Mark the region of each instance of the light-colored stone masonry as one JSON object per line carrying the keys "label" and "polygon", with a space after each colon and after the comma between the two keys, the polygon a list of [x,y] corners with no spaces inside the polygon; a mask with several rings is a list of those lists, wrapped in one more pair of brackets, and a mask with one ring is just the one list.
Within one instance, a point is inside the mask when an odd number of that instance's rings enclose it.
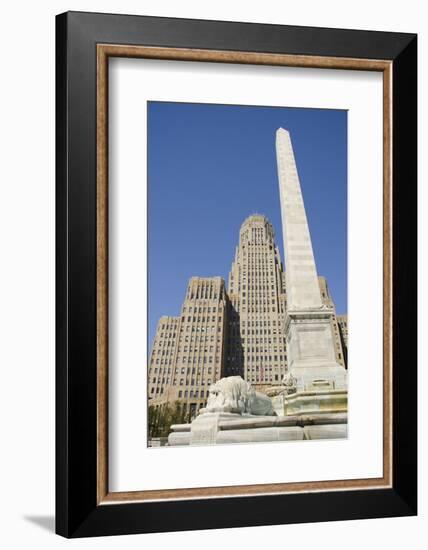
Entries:
{"label": "light-colored stone masonry", "polygon": [[[287,357],[288,361],[288,380],[299,394],[312,390],[332,391],[341,390],[346,391],[347,385],[346,369],[337,360],[337,349],[339,345],[336,332],[337,322],[333,305],[323,299],[317,274],[313,251],[293,149],[289,132],[280,127],[276,135],[277,162],[281,209],[285,260],[287,267],[286,275],[287,303],[285,323]],[[305,408],[305,400],[302,395],[297,413]],[[308,396],[307,407],[313,407],[313,396]]]}

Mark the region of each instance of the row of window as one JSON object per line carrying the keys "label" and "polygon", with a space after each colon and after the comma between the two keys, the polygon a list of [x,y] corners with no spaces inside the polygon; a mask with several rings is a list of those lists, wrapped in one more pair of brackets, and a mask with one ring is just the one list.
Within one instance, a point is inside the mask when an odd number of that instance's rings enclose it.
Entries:
{"label": "row of window", "polygon": [[[269,303],[269,298],[272,299],[272,304],[276,304],[275,303],[274,299],[276,295],[273,291],[270,296],[270,297],[266,294],[259,291],[246,294],[248,293],[244,290],[242,293],[242,298],[247,298],[248,296],[249,301],[257,302],[262,305],[268,305]],[[245,303],[245,300],[242,300],[242,303]]]}
{"label": "row of window", "polygon": [[[208,357],[195,356],[187,358],[188,357],[177,358],[177,365],[184,364],[184,365],[191,364],[211,364],[215,362],[217,364],[221,362],[221,357],[217,355],[216,361],[212,356]],[[172,359],[161,359],[157,358],[156,360],[152,359],[150,365],[152,369],[155,365],[173,365]]]}
{"label": "row of window", "polygon": [[[208,353],[208,352],[212,353],[214,350],[214,346],[208,346],[202,349],[201,347],[197,346],[196,345],[194,349],[192,346],[184,346],[183,348],[183,352],[188,352],[192,353],[193,351],[198,352],[203,352]],[[217,345],[216,349],[216,353],[220,351],[220,349]],[[179,346],[178,351],[180,354],[181,348]]]}
{"label": "row of window", "polygon": [[245,357],[246,363],[255,363],[259,364],[264,361],[267,363],[268,362],[276,362],[280,361],[281,362],[286,360],[286,355],[259,355],[261,356],[253,355],[248,355]]}
{"label": "row of window", "polygon": [[[276,326],[276,320],[242,320],[240,324],[241,324],[242,327],[248,326],[246,327],[252,327],[265,326],[270,327],[272,323],[272,326]],[[280,323],[278,320],[278,325],[280,325]]]}
{"label": "row of window", "polygon": [[[178,395],[180,397],[198,397],[204,398],[205,394],[208,396],[208,389],[206,390],[206,394],[204,389],[189,389],[191,390],[185,389],[187,390],[179,390]],[[155,387],[150,387],[150,395],[157,394],[163,394],[167,387],[161,386]],[[208,382],[208,385],[211,385],[211,382]]]}
{"label": "row of window", "polygon": [[[195,291],[190,291],[187,296],[188,301],[189,300],[195,300],[193,299],[202,300],[218,300],[218,295],[216,291],[213,295],[211,292],[206,291],[211,289],[199,289]],[[219,299],[221,300],[224,298],[223,291],[220,295]]]}
{"label": "row of window", "polygon": [[[204,356],[200,356],[186,357],[187,356],[180,358],[177,359],[177,363],[185,364],[202,364],[213,363],[214,361],[212,356],[208,357]],[[220,363],[221,357],[219,356],[218,355],[215,361],[216,363]]]}
{"label": "row of window", "polygon": [[[241,310],[243,314],[244,313],[276,313],[278,312],[275,307],[269,308],[263,307],[263,308],[255,306],[252,304],[245,305],[245,301]],[[281,308],[278,308],[279,311],[285,311]]]}
{"label": "row of window", "polygon": [[283,370],[281,367],[273,366],[275,367],[269,366],[264,366],[256,367],[252,366],[248,366],[246,367],[245,368],[246,372],[252,375],[259,373],[262,374],[268,371],[268,373],[272,374],[272,371],[277,372]]}
{"label": "row of window", "polygon": [[[213,322],[217,321],[215,316],[210,317],[206,316],[200,317],[192,316],[194,317],[188,316],[187,318],[187,322],[199,322],[197,323],[203,322],[201,323],[209,322]],[[183,315],[181,319],[183,323],[184,322],[186,321],[186,317],[184,316]],[[222,322],[222,318],[220,315],[218,318],[218,322]]]}
{"label": "row of window", "polygon": [[242,290],[245,291],[245,290],[252,291],[264,291],[269,290],[269,286],[271,290],[275,290],[275,286],[274,284],[268,285],[270,284],[247,286],[249,285],[242,284]]}
{"label": "row of window", "polygon": [[280,380],[280,377],[277,375],[273,376],[259,376],[261,377],[253,376],[249,377],[246,379],[250,382],[255,383],[260,382],[258,383],[276,382]]}
{"label": "row of window", "polygon": [[270,259],[269,261],[262,258],[256,258],[246,257],[244,252],[244,255],[239,257],[238,262],[237,262],[241,268],[241,270],[245,270],[262,269],[271,273],[275,273],[277,266],[280,266],[280,263],[277,258]]}
{"label": "row of window", "polygon": [[162,322],[160,323],[159,328],[160,330],[169,331],[176,331],[177,327],[178,319],[177,319],[170,323],[164,322]]}
{"label": "row of window", "polygon": [[[199,398],[204,398],[205,395],[204,390],[183,390],[185,391],[180,390],[178,393],[178,397],[181,398],[188,398],[186,397],[192,398],[196,398],[201,397]],[[199,404],[199,408],[200,408],[204,405],[200,404]]]}
{"label": "row of window", "polygon": [[167,339],[172,339],[176,337],[177,332],[170,333],[160,332],[159,335],[160,338]]}
{"label": "row of window", "polygon": [[193,306],[195,307],[190,306],[186,309],[185,305],[182,310],[184,312],[188,311],[190,313],[194,312],[195,313],[206,313],[204,312],[210,313],[214,313],[218,310],[216,306]]}
{"label": "row of window", "polygon": [[[259,300],[257,300],[254,296],[250,297],[249,295],[248,300],[248,305],[260,307],[263,306],[268,306],[269,304],[269,299]],[[275,299],[271,299],[271,305],[275,305],[276,304],[276,300]],[[244,305],[247,303],[245,299],[242,299],[242,305]],[[245,298],[245,293],[243,295]]]}
{"label": "row of window", "polygon": [[[216,332],[216,327],[214,326],[207,326],[209,327],[201,326],[187,325],[185,328],[185,332],[193,332],[191,333],[200,332]],[[218,332],[220,333],[222,329],[222,325],[219,325],[217,331]],[[184,327],[182,327],[180,332],[184,332]]]}
{"label": "row of window", "polygon": [[162,374],[162,373],[169,374],[171,373],[171,368],[160,368],[156,367],[149,372],[152,372]]}
{"label": "row of window", "polygon": [[162,356],[168,356],[173,354],[174,353],[174,349],[164,349],[158,348],[158,349],[153,351],[152,355],[155,356],[155,355]]}
{"label": "row of window", "polygon": [[[211,385],[211,378],[207,379],[203,377],[196,382],[195,383],[195,379],[186,379],[182,378],[178,380],[178,379],[174,378],[173,383],[174,385],[187,386],[191,385],[194,386],[195,384],[200,385]],[[152,379],[152,384],[164,384],[168,382],[168,378],[162,377],[164,378],[158,377],[160,378],[154,377]]]}
{"label": "row of window", "polygon": [[[258,346],[259,344],[265,348],[269,345],[268,349],[272,349],[277,352],[277,344],[281,348],[280,344],[283,343],[285,348],[286,343],[285,338],[281,339],[273,339],[275,340],[265,338],[261,338],[247,339],[243,338],[237,341],[230,339],[228,342],[229,348],[233,348],[235,346],[239,346],[239,347],[251,349],[252,346]],[[256,347],[256,351],[260,348]]]}
{"label": "row of window", "polygon": [[250,347],[256,345],[264,345],[264,347],[269,346],[269,348],[273,348],[276,352],[277,348],[277,345],[281,345],[281,343],[286,344],[285,338],[274,338],[273,340],[270,338],[247,338],[249,339],[242,338],[234,339],[230,338],[228,341],[229,348],[232,348],[236,346],[243,347]]}
{"label": "row of window", "polygon": [[170,359],[160,359],[158,358],[155,360],[152,359],[152,365],[156,364],[157,365],[172,365],[172,360]]}
{"label": "row of window", "polygon": [[242,278],[240,282],[247,282],[247,274],[248,276],[248,280],[254,281],[257,280],[261,280],[267,283],[276,283],[275,271],[272,269],[266,269],[260,265],[255,265],[247,264],[245,265],[241,265],[241,276]]}
{"label": "row of window", "polygon": [[[200,376],[206,374],[210,374],[214,373],[218,375],[220,372],[219,366],[215,368],[210,366],[208,367],[200,367],[202,366],[195,367],[184,366],[180,369],[178,368],[175,370],[175,374],[179,374],[180,371],[182,375],[191,375],[189,374]],[[163,375],[169,377],[171,373],[171,368],[161,368],[156,367],[150,370],[150,374],[159,374],[159,380]]]}
{"label": "row of window", "polygon": [[175,350],[175,346],[170,348],[163,348],[159,346],[157,348],[152,351],[152,359],[156,357],[156,356],[161,357],[167,357],[174,356]]}
{"label": "row of window", "polygon": [[[196,334],[192,335],[180,336],[179,343],[181,344],[183,341],[187,343],[188,342],[192,343],[197,344],[204,342],[214,342],[215,338],[214,335],[209,336],[206,334]],[[217,337],[217,343],[218,345],[221,341],[220,337]]]}
{"label": "row of window", "polygon": [[[247,329],[243,327],[241,329],[241,334],[244,335],[264,334],[273,335],[275,336],[278,331],[278,335],[281,331],[281,324],[282,323],[278,322],[278,330],[275,325],[275,328],[271,328],[269,324],[267,326],[267,328],[248,328]],[[265,323],[268,323],[267,320]],[[266,324],[264,326],[266,327]]]}

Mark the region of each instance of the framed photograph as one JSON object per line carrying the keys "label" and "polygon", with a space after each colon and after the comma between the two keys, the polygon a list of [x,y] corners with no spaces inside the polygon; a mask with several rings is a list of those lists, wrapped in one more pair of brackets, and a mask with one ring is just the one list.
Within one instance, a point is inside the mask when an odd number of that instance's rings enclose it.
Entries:
{"label": "framed photograph", "polygon": [[62,536],[75,537],[403,516],[417,514],[416,269],[416,124],[417,36],[410,34],[70,12],[56,16],[57,217],[56,530]]}

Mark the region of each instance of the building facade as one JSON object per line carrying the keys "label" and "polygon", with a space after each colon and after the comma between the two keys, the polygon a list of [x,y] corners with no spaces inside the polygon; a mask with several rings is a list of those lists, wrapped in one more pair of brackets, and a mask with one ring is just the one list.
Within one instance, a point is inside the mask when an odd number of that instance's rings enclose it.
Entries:
{"label": "building facade", "polygon": [[344,342],[342,336],[342,332],[341,325],[338,318],[346,318],[346,316],[340,316],[336,315],[334,302],[333,301],[325,277],[319,276],[318,277],[322,301],[326,305],[327,305],[334,310],[334,315],[332,316],[330,321],[334,338],[335,351],[337,364],[338,363],[347,369],[347,357],[346,350],[344,347]]}
{"label": "building facade", "polygon": [[148,389],[149,405],[156,406],[174,402],[183,404],[191,417],[206,403],[208,389],[212,383],[224,376],[225,335],[227,323],[228,301],[224,281],[220,277],[206,278],[192,277],[189,282],[180,317],[161,317],[157,329],[150,360],[148,374]]}
{"label": "building facade", "polygon": [[[285,274],[272,225],[265,216],[254,214],[246,219],[240,228],[238,244],[230,271],[227,292],[223,279],[219,277],[205,278],[191,277],[179,317],[160,317],[148,367],[148,390],[149,406],[159,407],[169,403],[180,403],[186,410],[186,419],[191,420],[200,408],[206,405],[209,386],[224,376],[240,375],[259,391],[265,392],[270,386],[281,385],[287,370],[287,358],[285,336],[285,317],[287,302]],[[335,314],[331,320],[335,343],[336,359],[341,365],[346,366],[346,353],[343,348],[342,331]],[[322,302],[334,308],[334,304],[324,277],[318,277]]]}
{"label": "building facade", "polygon": [[347,368],[348,342],[348,319],[347,315],[337,315],[337,319],[340,337],[344,356],[345,362],[345,368]]}
{"label": "building facade", "polygon": [[230,302],[225,369],[228,375],[239,374],[260,391],[274,384],[280,384],[286,372],[286,359],[284,325],[284,317],[286,304],[285,279],[278,248],[275,243],[273,227],[266,217],[258,214],[247,217],[240,229],[239,241],[229,276],[228,294]]}

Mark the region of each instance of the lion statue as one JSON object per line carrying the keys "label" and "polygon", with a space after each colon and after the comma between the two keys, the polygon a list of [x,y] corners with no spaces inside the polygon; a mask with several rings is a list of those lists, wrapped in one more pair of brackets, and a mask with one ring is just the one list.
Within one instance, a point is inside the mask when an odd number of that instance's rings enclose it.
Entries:
{"label": "lion statue", "polygon": [[209,412],[226,412],[242,414],[274,416],[275,414],[270,398],[263,394],[255,391],[248,382],[244,381],[240,376],[231,376],[220,379],[210,387],[206,408],[201,410],[200,413]]}

